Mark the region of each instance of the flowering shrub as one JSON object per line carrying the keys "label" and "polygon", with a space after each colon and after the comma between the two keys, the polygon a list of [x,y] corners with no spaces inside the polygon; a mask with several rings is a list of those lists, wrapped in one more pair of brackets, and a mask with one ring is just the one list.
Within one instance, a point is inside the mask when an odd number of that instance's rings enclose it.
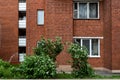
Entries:
{"label": "flowering shrub", "polygon": [[61,38],[57,37],[55,41],[50,40],[52,39],[47,39],[47,40],[43,38],[39,41],[38,46],[34,49],[34,53],[37,55],[45,54],[50,56],[50,58],[51,58],[55,61],[56,60],[56,56],[63,50],[63,46],[61,40]]}
{"label": "flowering shrub", "polygon": [[90,77],[94,75],[94,71],[93,70],[90,66],[87,61],[88,59],[88,51],[85,47],[81,47],[77,44],[71,44],[69,48],[68,47],[68,51],[71,55],[73,60],[72,68],[73,66],[73,75],[76,77],[82,78],[86,77]]}
{"label": "flowering shrub", "polygon": [[24,78],[33,79],[37,79],[41,78],[39,79],[43,78],[41,79],[50,78],[54,78],[56,74],[56,68],[55,64],[51,58],[47,55],[41,54],[41,56],[35,56],[37,55],[33,56],[26,57],[24,62],[20,65],[20,69],[19,70],[22,75],[23,73]]}

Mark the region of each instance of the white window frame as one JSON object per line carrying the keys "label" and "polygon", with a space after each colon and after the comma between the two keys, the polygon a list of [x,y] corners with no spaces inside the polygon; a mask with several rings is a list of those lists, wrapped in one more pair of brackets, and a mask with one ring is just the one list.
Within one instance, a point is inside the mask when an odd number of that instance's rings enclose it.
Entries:
{"label": "white window frame", "polygon": [[[90,52],[89,54],[91,54],[87,56],[93,58],[99,58],[100,56],[100,39],[103,39],[103,37],[73,37],[73,38],[76,42],[76,39],[81,39],[80,46],[84,45],[83,44],[83,40],[86,40],[84,39],[89,40],[90,40],[89,44],[90,46],[90,50],[89,48]],[[98,55],[92,55],[92,39],[98,39]]]}
{"label": "white window frame", "polygon": [[[73,2],[73,15],[75,11],[78,11],[77,12],[77,18],[76,18],[73,16],[74,19],[99,19],[100,17],[99,8],[100,4],[99,6],[99,1],[97,2],[84,2],[77,1]],[[98,5],[98,17],[96,18],[90,18],[89,15],[89,4],[91,3],[97,3]],[[80,18],[79,13],[79,3],[87,3],[87,18]],[[74,6],[76,2],[77,4],[77,10],[76,10],[75,10]]]}
{"label": "white window frame", "polygon": [[[37,25],[44,25],[44,10],[37,10]],[[40,12],[41,12],[41,13],[40,14]]]}

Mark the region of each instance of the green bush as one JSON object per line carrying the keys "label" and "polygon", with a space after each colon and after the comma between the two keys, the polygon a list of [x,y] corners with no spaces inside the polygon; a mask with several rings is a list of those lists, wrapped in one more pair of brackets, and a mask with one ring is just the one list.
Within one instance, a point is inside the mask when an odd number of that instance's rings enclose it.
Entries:
{"label": "green bush", "polygon": [[50,56],[50,58],[51,58],[55,61],[56,60],[56,56],[63,50],[63,46],[61,40],[61,38],[57,37],[55,41],[50,40],[52,39],[47,39],[47,40],[43,38],[40,40],[38,46],[34,49],[34,53],[37,55],[46,54]]}
{"label": "green bush", "polygon": [[17,72],[21,72],[19,73],[23,74],[24,79],[25,78],[32,79],[37,79],[41,78],[39,79],[53,78],[56,76],[56,68],[55,64],[51,58],[47,55],[41,54],[41,56],[35,56],[37,55],[33,56],[30,56],[25,58],[25,60],[20,66],[20,67]]}
{"label": "green bush", "polygon": [[0,78],[11,78],[12,74],[11,76],[11,70],[12,66],[10,65],[11,64],[0,59]]}
{"label": "green bush", "polygon": [[68,51],[71,55],[73,60],[72,68],[73,66],[73,72],[72,72],[75,77],[83,78],[88,77],[92,77],[94,75],[94,71],[93,70],[90,66],[87,61],[88,59],[88,51],[85,47],[81,47],[77,44],[71,44],[69,48],[68,47]]}

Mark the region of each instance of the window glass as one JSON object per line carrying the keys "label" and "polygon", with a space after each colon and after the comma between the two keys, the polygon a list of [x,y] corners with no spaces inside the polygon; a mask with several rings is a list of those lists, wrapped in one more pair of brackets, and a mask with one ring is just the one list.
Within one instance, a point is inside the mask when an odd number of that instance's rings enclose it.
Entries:
{"label": "window glass", "polygon": [[92,18],[97,18],[98,16],[98,4],[96,3],[90,3],[89,6],[89,17]]}
{"label": "window glass", "polygon": [[81,46],[85,46],[87,48],[88,52],[89,55],[90,51],[90,40],[85,39],[81,42],[83,42],[83,45]]}
{"label": "window glass", "polygon": [[81,39],[76,39],[75,43],[79,44],[81,47]]}
{"label": "window glass", "polygon": [[93,55],[97,56],[98,54],[98,39],[92,39],[92,55]]}
{"label": "window glass", "polygon": [[74,9],[77,10],[77,3],[74,3]]}
{"label": "window glass", "polygon": [[82,20],[83,19],[87,18],[87,3],[79,3],[79,16]]}
{"label": "window glass", "polygon": [[37,19],[39,19],[37,21],[38,25],[43,25],[44,23],[44,11],[42,10],[38,10],[38,15]]}

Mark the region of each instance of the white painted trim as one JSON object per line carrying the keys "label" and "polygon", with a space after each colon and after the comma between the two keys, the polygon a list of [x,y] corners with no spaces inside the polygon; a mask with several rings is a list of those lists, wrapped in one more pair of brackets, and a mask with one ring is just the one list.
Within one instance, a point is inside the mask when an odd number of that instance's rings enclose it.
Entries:
{"label": "white painted trim", "polygon": [[102,56],[97,55],[99,56],[88,55],[89,58],[100,58]]}
{"label": "white painted trim", "polygon": [[78,39],[78,38],[85,39],[83,38],[88,39],[104,39],[104,37],[80,37],[74,36],[76,37],[72,37]]}

